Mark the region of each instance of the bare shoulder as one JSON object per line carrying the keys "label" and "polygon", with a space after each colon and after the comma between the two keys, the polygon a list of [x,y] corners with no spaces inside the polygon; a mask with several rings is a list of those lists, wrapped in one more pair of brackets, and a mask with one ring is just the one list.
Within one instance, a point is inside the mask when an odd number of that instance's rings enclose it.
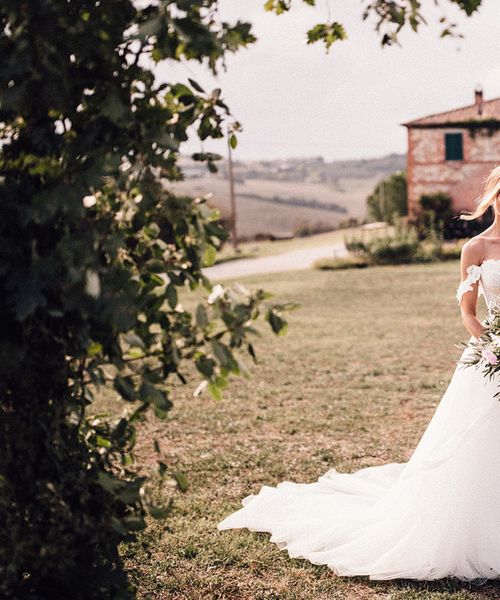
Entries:
{"label": "bare shoulder", "polygon": [[468,264],[479,263],[484,259],[487,241],[480,235],[479,235],[472,238],[465,243],[462,249],[461,255],[462,261]]}

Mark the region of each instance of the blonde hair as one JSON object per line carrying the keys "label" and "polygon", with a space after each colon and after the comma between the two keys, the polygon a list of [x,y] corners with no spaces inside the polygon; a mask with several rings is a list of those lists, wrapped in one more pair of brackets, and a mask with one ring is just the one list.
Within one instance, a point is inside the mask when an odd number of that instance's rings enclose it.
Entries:
{"label": "blonde hair", "polygon": [[485,213],[489,206],[493,205],[493,204],[500,193],[500,165],[497,165],[488,175],[485,180],[483,193],[481,199],[474,212],[467,214],[461,214],[459,219],[466,220],[472,220],[479,217]]}

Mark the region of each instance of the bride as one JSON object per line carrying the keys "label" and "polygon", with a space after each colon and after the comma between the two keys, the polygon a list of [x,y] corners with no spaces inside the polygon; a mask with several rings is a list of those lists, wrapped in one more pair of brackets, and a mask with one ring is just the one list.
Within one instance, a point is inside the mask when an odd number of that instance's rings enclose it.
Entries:
{"label": "bride", "polygon": [[[484,376],[478,368],[458,365],[446,391],[414,452],[408,462],[367,467],[352,473],[341,473],[332,468],[313,483],[282,482],[275,487],[263,486],[257,495],[250,495],[242,500],[243,507],[228,516],[217,525],[218,529],[244,528],[272,533],[270,540],[294,558],[304,558],[317,565],[326,565],[340,576],[367,576],[371,579],[382,580],[398,578],[425,580],[454,577],[464,580],[500,578],[500,399],[493,397],[500,388],[498,383]],[[483,293],[489,310],[500,307],[500,166],[496,166],[486,179],[483,198],[472,215],[461,215],[465,219],[475,219],[493,205],[496,219],[490,227],[464,245],[461,258],[461,280],[456,297],[461,309],[463,322],[472,339],[481,336],[484,327],[476,315],[477,295]],[[465,348],[462,358],[470,351]]]}

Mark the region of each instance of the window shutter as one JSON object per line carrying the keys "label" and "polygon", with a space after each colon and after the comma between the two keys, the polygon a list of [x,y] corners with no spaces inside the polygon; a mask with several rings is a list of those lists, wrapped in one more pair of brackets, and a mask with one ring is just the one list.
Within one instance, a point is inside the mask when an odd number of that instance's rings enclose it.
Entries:
{"label": "window shutter", "polygon": [[463,133],[445,133],[445,154],[446,160],[463,160]]}

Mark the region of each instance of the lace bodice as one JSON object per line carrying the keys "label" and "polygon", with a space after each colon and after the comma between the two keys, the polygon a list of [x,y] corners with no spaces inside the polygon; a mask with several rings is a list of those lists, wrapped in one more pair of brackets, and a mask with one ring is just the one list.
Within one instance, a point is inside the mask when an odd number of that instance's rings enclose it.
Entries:
{"label": "lace bodice", "polygon": [[473,290],[473,284],[479,281],[479,294],[483,294],[485,298],[488,310],[500,310],[500,259],[486,259],[479,265],[470,265],[467,269],[467,276],[465,280],[461,282],[457,289],[456,298],[459,304],[460,304],[463,295],[467,292]]}

